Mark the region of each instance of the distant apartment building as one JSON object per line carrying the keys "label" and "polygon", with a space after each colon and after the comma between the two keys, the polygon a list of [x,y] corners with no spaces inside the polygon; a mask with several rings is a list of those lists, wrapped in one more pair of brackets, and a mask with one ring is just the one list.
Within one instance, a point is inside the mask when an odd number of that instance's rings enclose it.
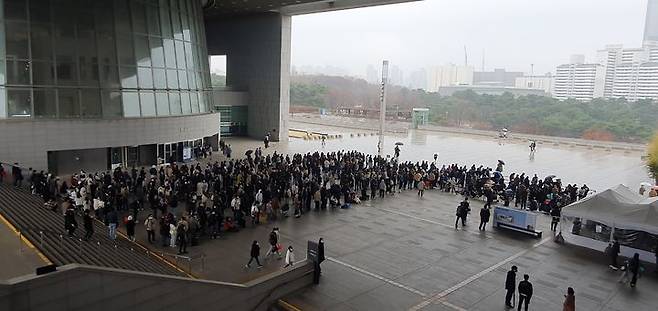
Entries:
{"label": "distant apartment building", "polygon": [[658,73],[655,69],[658,65],[658,44],[645,41],[645,45],[641,48],[625,48],[621,45],[608,45],[602,50],[598,50],[599,63],[605,66],[604,93],[604,97],[609,98],[626,98],[627,100],[634,101],[642,99],[658,99]]}
{"label": "distant apartment building", "polygon": [[495,69],[492,71],[475,71],[473,74],[473,84],[478,85],[495,86],[510,87],[514,87],[516,78],[524,76],[524,72],[510,72],[503,69]]}
{"label": "distant apartment building", "polygon": [[473,83],[474,71],[472,66],[463,66],[451,64],[433,67],[428,70],[427,83],[427,91],[432,92],[437,92],[443,86],[472,85]]}
{"label": "distant apartment building", "polygon": [[406,81],[406,86],[412,89],[423,89],[423,90],[427,89],[427,70],[423,69],[419,69],[410,73],[408,77],[405,81]]}
{"label": "distant apartment building", "polygon": [[584,64],[584,59],[574,59],[572,56],[572,63],[561,65],[557,67],[553,89],[553,96],[559,100],[574,99],[582,101],[589,101],[595,98],[602,97],[604,93],[605,71],[605,66],[597,63]]}
{"label": "distant apartment building", "polygon": [[550,73],[542,76],[528,76],[516,77],[514,87],[518,89],[543,90],[547,94],[552,95],[555,81],[555,77]]}
{"label": "distant apartment building", "polygon": [[644,40],[643,45],[647,46],[646,45],[654,43],[658,43],[658,0],[648,0],[648,3],[646,15],[644,35]]}

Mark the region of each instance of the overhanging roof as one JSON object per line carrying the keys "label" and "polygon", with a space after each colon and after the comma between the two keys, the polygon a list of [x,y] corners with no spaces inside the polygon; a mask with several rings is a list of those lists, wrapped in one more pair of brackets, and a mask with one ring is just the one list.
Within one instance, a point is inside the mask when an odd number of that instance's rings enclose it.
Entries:
{"label": "overhanging roof", "polygon": [[421,0],[205,0],[206,3],[204,12],[207,17],[224,16],[270,12],[278,12],[285,15],[298,15],[323,12],[364,7],[417,1]]}

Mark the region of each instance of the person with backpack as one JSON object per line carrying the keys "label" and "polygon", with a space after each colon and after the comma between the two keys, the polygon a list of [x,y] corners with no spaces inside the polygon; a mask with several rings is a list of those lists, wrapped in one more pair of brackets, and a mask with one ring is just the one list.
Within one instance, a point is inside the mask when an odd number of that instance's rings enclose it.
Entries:
{"label": "person with backpack", "polygon": [[132,215],[129,215],[126,220],[125,224],[126,226],[126,230],[129,240],[134,241],[135,241],[135,229],[136,223]]}
{"label": "person with backpack", "polygon": [[458,224],[461,218],[462,227],[466,226],[466,219],[469,211],[470,211],[468,199],[469,198],[465,197],[458,207],[456,213],[455,229],[459,228],[458,227]]}
{"label": "person with backpack", "polygon": [[69,237],[73,237],[76,229],[78,225],[76,220],[74,211],[72,207],[69,207],[65,212],[65,217],[64,215],[65,221],[65,230],[66,230]]}
{"label": "person with backpack", "polygon": [[516,274],[517,270],[518,270],[516,266],[512,266],[510,271],[507,272],[507,274],[505,284],[506,293],[505,302],[505,306],[508,308],[513,308],[512,304],[512,299],[515,292],[516,286]]}
{"label": "person with backpack", "polygon": [[274,227],[270,233],[269,235],[269,239],[270,249],[267,255],[266,254],[266,259],[268,259],[270,255],[278,254],[278,260],[279,258],[280,260],[282,256],[280,251],[279,236],[279,231],[278,227]]}
{"label": "person with backpack", "polygon": [[92,236],[94,232],[93,221],[93,219],[91,215],[90,210],[85,210],[84,212],[83,221],[83,225],[85,230],[85,234],[84,239],[85,241],[89,240]]}
{"label": "person with backpack", "polygon": [[149,243],[151,243],[155,242],[155,222],[156,222],[152,214],[149,214],[147,218],[144,223],[147,233],[147,238]]}

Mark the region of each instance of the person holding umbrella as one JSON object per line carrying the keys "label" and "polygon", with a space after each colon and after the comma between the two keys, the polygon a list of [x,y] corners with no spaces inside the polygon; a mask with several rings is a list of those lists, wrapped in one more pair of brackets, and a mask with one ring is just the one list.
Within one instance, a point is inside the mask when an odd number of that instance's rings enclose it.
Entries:
{"label": "person holding umbrella", "polygon": [[400,152],[400,148],[398,147],[404,144],[401,142],[396,142],[395,145],[396,145],[394,151],[395,156],[393,157],[398,158],[399,158]]}

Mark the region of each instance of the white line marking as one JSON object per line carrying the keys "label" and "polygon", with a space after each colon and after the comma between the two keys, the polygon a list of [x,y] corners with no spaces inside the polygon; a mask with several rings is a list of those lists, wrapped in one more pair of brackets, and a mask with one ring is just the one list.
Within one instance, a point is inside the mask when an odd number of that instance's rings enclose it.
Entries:
{"label": "white line marking", "polygon": [[[378,209],[387,212],[407,217],[425,222],[441,226],[448,228],[455,229],[455,227],[451,225],[446,224],[431,220],[423,218],[413,215],[397,211],[384,208],[376,208],[374,209]],[[485,233],[485,231],[476,231],[478,232],[465,230],[462,228],[461,232],[462,231],[473,234],[480,235],[484,235],[488,238],[490,238],[488,233]]]}
{"label": "white line marking", "polygon": [[389,284],[403,289],[421,296],[426,298],[427,294],[408,286],[399,283],[392,280],[376,274],[352,265],[331,257],[328,257],[327,260],[331,261],[344,266],[361,273],[375,278],[379,280],[383,281]]}
{"label": "white line marking", "polygon": [[552,237],[548,237],[535,244],[530,248],[519,252],[488,268],[472,276],[453,286],[434,295],[430,297],[424,301],[408,309],[410,311],[415,311],[419,310],[432,303],[441,302],[442,299],[455,291],[480,278],[486,274],[520,257],[526,253],[540,246],[546,242],[552,239]]}

